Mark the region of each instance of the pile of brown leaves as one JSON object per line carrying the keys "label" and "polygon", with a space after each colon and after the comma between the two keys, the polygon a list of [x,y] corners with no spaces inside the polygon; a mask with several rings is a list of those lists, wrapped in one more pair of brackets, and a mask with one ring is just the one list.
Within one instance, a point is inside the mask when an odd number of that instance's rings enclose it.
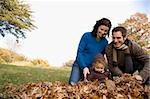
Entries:
{"label": "pile of brown leaves", "polygon": [[5,87],[5,91],[1,94],[1,96],[6,98],[23,99],[145,99],[147,98],[148,99],[148,95],[150,95],[150,87],[142,85],[141,83],[135,80],[132,76],[128,75],[123,75],[125,76],[119,77],[114,79],[114,81],[108,80],[101,82],[97,81],[97,80],[93,82],[80,82],[76,85],[74,85],[72,86],[65,83],[57,82],[47,82],[31,83],[23,85],[22,85],[18,87],[9,86]]}

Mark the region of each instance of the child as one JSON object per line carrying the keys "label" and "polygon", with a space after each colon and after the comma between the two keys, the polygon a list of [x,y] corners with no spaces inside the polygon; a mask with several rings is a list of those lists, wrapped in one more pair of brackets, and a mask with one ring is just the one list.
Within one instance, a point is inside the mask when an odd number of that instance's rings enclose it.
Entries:
{"label": "child", "polygon": [[87,80],[89,81],[93,81],[97,79],[101,81],[101,80],[110,79],[112,80],[112,78],[111,74],[107,68],[106,70],[106,64],[107,66],[104,56],[102,54],[98,54],[95,58],[95,59],[92,64],[92,67],[90,69],[90,74],[87,75]]}

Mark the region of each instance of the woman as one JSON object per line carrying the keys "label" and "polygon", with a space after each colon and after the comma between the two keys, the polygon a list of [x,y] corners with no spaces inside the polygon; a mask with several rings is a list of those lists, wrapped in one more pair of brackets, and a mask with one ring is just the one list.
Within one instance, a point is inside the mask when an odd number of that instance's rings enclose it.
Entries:
{"label": "woman", "polygon": [[92,32],[85,32],[81,38],[78,48],[77,53],[77,55],[72,67],[71,76],[70,74],[69,84],[73,85],[77,83],[78,81],[82,79],[86,79],[87,74],[90,74],[89,69],[90,66],[92,66],[92,62],[95,57],[98,53],[100,53],[104,55],[105,49],[105,48],[108,44],[108,42],[106,38],[105,38],[107,34],[109,37],[109,32],[111,28],[111,22],[110,20],[106,18],[101,18],[103,19],[98,20],[94,26]]}

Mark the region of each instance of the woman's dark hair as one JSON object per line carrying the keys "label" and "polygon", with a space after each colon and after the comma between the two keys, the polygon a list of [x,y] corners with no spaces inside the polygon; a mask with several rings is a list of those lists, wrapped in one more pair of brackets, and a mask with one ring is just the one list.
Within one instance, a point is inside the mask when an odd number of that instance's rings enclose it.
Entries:
{"label": "woman's dark hair", "polygon": [[111,21],[110,20],[106,18],[103,18],[97,21],[96,22],[96,23],[93,28],[92,33],[92,35],[96,37],[96,34],[99,26],[104,25],[108,27],[109,27],[109,29],[107,34],[109,37],[109,32],[111,28]]}
{"label": "woman's dark hair", "polygon": [[118,32],[119,30],[122,34],[123,38],[126,37],[127,33],[127,29],[125,27],[121,26],[116,26],[118,27],[113,28],[112,33],[113,36],[113,32]]}

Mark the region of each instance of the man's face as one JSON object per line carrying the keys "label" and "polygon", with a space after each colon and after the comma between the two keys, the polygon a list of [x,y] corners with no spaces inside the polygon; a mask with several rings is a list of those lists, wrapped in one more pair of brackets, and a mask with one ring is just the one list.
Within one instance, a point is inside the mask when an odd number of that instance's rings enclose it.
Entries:
{"label": "man's face", "polygon": [[109,30],[109,27],[108,27],[104,25],[100,25],[98,28],[97,33],[97,37],[100,38],[105,37],[107,34]]}
{"label": "man's face", "polygon": [[124,42],[124,39],[121,32],[119,31],[115,32],[114,31],[112,35],[113,43],[113,44],[115,48],[119,48]]}

